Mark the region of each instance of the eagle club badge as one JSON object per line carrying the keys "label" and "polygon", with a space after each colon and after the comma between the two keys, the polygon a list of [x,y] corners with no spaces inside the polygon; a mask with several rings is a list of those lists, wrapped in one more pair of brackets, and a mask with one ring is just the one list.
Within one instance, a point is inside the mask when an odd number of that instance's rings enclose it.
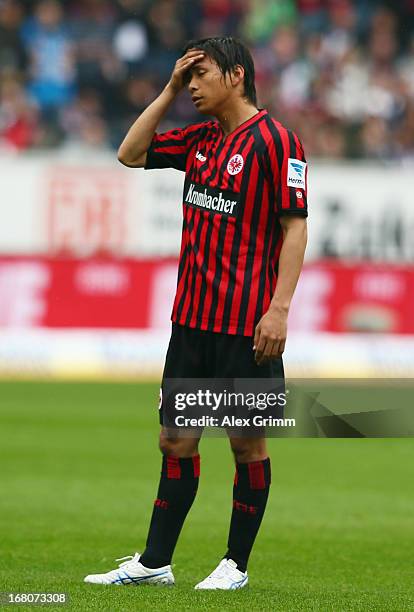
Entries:
{"label": "eagle club badge", "polygon": [[239,173],[243,168],[244,164],[244,160],[242,156],[240,154],[236,154],[232,156],[227,165],[227,170],[230,175],[235,175]]}

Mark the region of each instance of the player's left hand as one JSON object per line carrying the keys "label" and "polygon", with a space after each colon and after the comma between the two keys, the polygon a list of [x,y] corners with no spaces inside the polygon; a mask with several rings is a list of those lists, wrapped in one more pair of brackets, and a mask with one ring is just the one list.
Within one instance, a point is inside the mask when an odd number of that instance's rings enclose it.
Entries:
{"label": "player's left hand", "polygon": [[287,319],[288,313],[286,309],[269,309],[261,318],[255,329],[254,342],[253,350],[255,351],[255,361],[259,366],[271,360],[279,358],[282,354],[285,348],[287,332]]}

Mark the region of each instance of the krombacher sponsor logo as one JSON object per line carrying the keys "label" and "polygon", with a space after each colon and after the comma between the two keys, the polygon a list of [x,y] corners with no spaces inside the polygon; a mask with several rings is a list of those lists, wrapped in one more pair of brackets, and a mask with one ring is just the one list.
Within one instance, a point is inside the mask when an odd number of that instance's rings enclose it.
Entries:
{"label": "krombacher sponsor logo", "polygon": [[223,214],[227,216],[236,216],[239,199],[239,194],[234,192],[213,187],[203,185],[186,180],[184,187],[184,202],[190,206],[207,210],[217,213]]}

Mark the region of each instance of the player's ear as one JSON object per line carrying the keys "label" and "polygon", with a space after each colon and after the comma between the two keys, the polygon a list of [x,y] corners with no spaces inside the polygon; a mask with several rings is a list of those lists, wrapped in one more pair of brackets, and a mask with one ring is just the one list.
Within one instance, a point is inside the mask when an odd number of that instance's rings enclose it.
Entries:
{"label": "player's ear", "polygon": [[244,67],[240,65],[236,65],[232,70],[230,75],[233,86],[237,86],[240,82],[243,82],[244,78]]}

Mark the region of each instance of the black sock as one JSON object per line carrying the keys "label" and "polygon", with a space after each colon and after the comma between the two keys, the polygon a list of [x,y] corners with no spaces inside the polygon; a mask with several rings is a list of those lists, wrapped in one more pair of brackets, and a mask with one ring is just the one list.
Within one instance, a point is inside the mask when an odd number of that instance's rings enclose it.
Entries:
{"label": "black sock", "polygon": [[200,455],[188,458],[181,458],[163,455],[161,475],[157,497],[155,501],[145,550],[139,561],[146,567],[155,568],[170,564],[177,541],[185,519],[195,498],[198,486],[200,467]]}
{"label": "black sock", "polygon": [[271,479],[270,458],[264,460],[247,463],[237,463],[233,491],[233,507],[228,542],[228,550],[224,558],[229,558],[236,562],[239,570],[245,572],[247,567],[248,559],[263,517],[268,497]]}

